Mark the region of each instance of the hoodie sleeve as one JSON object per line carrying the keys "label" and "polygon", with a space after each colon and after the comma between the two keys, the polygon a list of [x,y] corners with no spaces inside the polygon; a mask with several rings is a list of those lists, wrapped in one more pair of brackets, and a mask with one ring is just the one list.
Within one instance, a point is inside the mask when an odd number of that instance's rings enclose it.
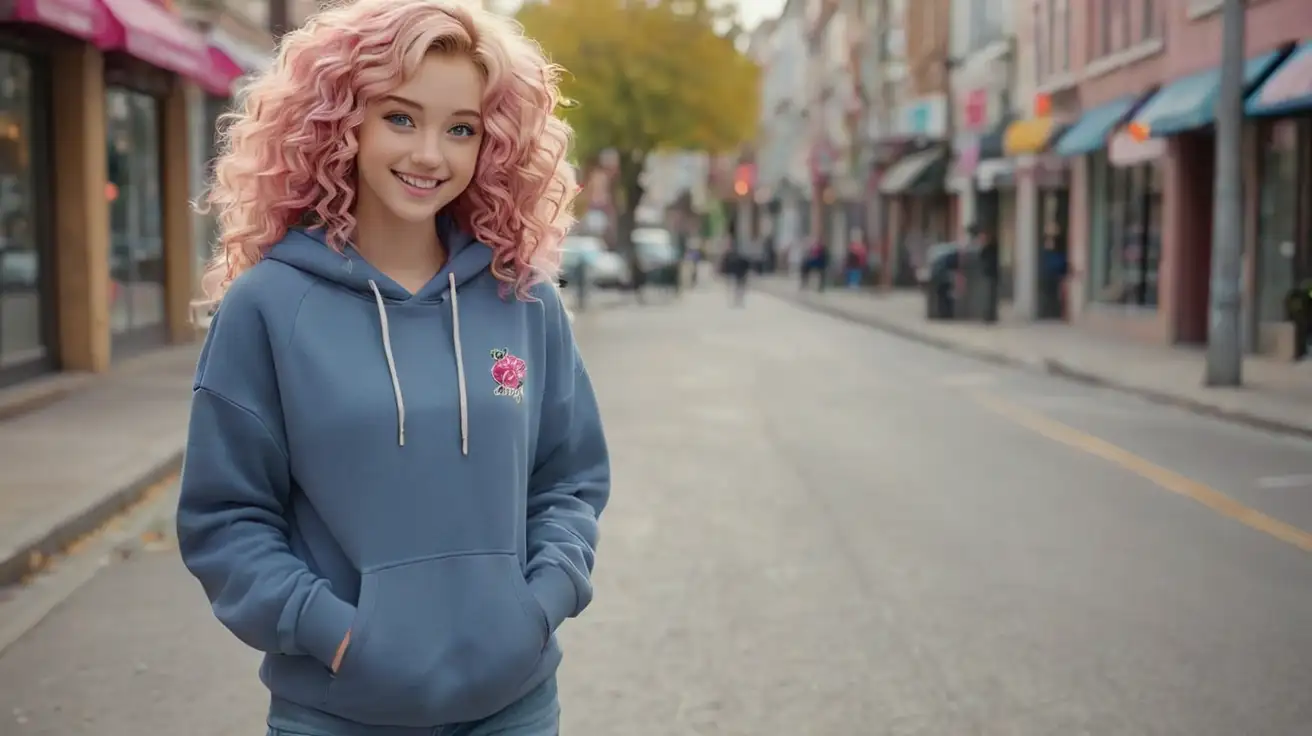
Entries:
{"label": "hoodie sleeve", "polygon": [[200,581],[218,619],[242,641],[260,651],[291,655],[309,655],[329,666],[354,617],[354,608],[333,594],[326,580],[313,573],[289,548],[287,514],[292,483],[268,326],[247,279],[239,279],[228,292],[210,327],[197,369],[176,524],[181,555],[187,568]]}
{"label": "hoodie sleeve", "polygon": [[609,455],[595,394],[575,341],[559,292],[553,287],[540,295],[546,309],[547,334],[545,383],[535,460],[528,491],[527,546],[527,575],[530,588],[543,607],[554,631],[568,617],[577,616],[592,600],[591,576],[598,537],[598,520],[609,499],[611,480]]}

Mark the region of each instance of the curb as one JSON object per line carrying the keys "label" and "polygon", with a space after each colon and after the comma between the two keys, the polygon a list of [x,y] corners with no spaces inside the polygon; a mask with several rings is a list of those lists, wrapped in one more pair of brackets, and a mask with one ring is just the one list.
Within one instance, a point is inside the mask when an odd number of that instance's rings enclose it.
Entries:
{"label": "curb", "polygon": [[760,289],[761,293],[802,308],[853,323],[876,329],[915,342],[998,365],[1034,370],[1083,384],[1113,389],[1159,404],[1183,409],[1195,414],[1216,418],[1274,433],[1312,439],[1312,427],[1303,426],[1242,411],[1228,409],[1194,399],[1114,380],[1076,368],[1056,359],[1045,357],[1032,360],[1001,352],[976,348],[933,336],[874,316],[856,315],[843,309],[779,293],[769,289]]}
{"label": "curb", "polygon": [[98,529],[112,518],[137,503],[155,486],[176,476],[181,471],[183,452],[179,449],[126,485],[113,489],[47,528],[30,532],[14,542],[0,542],[0,584],[0,588],[17,584],[42,567],[40,560],[46,560],[59,555],[75,542]]}
{"label": "curb", "polygon": [[179,492],[176,482],[169,489],[133,507],[130,517],[99,535],[75,555],[70,555],[35,577],[28,586],[12,591],[10,596],[0,602],[0,657],[12,645],[37,626],[51,613],[93,579],[107,566],[157,542],[143,539],[143,535],[153,532],[161,538],[172,537],[171,523]]}

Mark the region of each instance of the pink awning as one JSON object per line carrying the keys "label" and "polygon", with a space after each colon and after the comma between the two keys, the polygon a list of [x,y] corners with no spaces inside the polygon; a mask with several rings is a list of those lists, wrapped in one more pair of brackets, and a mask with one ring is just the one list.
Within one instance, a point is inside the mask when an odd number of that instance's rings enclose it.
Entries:
{"label": "pink awning", "polygon": [[182,18],[151,0],[100,0],[109,16],[105,32],[95,39],[96,45],[105,50],[119,50],[148,63],[197,81],[203,81],[209,72],[210,61],[207,46],[202,36],[186,25]]}
{"label": "pink awning", "polygon": [[209,62],[208,70],[202,78],[196,80],[207,93],[220,97],[227,97],[231,95],[233,82],[245,74],[245,70],[233,61],[227,53],[211,45],[207,50],[207,55]]}
{"label": "pink awning", "polygon": [[14,21],[45,26],[86,41],[92,41],[104,34],[108,23],[108,15],[98,0],[18,0],[0,6],[0,20]]}

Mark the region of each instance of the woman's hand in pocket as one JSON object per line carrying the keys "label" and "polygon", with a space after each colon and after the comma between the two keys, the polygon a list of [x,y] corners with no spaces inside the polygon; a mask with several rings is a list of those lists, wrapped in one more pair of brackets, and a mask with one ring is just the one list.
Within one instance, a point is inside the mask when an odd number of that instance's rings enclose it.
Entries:
{"label": "woman's hand in pocket", "polygon": [[339,671],[344,657],[349,647],[352,632],[348,630],[338,647],[331,665],[331,671],[335,674]]}

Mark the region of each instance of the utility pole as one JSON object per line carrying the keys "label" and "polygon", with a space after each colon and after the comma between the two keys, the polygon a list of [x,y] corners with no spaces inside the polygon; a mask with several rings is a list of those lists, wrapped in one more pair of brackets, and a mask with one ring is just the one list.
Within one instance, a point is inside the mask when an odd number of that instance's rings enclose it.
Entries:
{"label": "utility pole", "polygon": [[[953,48],[953,26],[958,9],[955,0],[946,0],[942,6],[945,11],[944,30],[935,32],[942,35],[942,54],[941,61],[943,72],[942,88],[945,101],[944,137],[945,141],[945,155],[947,176],[944,181],[950,181],[955,168],[957,131],[955,117],[957,107],[956,100],[955,74],[958,68],[958,60],[953,54],[959,50]],[[956,213],[961,211],[961,206],[957,205],[956,212],[948,212],[948,223],[947,240],[956,241],[966,223],[957,223],[955,228],[949,227],[956,219]],[[973,214],[974,180],[973,175],[967,185],[967,189],[957,196],[969,198],[972,203],[969,207]]]}
{"label": "utility pole", "polygon": [[1220,88],[1216,111],[1216,159],[1214,193],[1213,238],[1207,354],[1204,384],[1208,386],[1239,386],[1242,382],[1242,353],[1240,320],[1242,245],[1243,234],[1241,169],[1245,16],[1244,0],[1223,0],[1222,54]]}

